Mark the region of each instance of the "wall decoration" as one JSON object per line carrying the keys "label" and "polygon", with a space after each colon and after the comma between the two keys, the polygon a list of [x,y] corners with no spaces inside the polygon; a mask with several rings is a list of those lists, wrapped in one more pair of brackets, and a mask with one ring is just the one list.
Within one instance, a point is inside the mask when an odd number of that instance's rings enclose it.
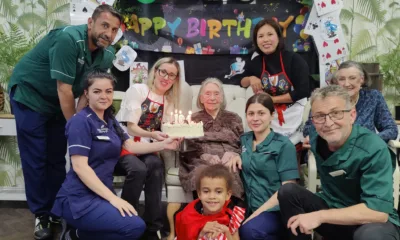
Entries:
{"label": "wall decoration", "polygon": [[299,15],[305,14],[302,4],[290,0],[282,1],[257,1],[253,4],[234,3],[224,4],[220,3],[206,4],[201,1],[193,1],[171,0],[167,2],[156,0],[151,3],[141,4],[136,1],[126,0],[120,0],[115,7],[124,15],[124,39],[138,43],[140,50],[173,53],[205,55],[216,54],[221,55],[228,54],[241,55],[250,53],[247,49],[252,49],[252,32],[255,25],[264,18],[270,18],[276,20],[282,28],[288,46],[295,44],[296,51],[308,51],[308,46],[299,48],[298,40],[300,32],[296,32],[293,28],[295,18]]}
{"label": "wall decoration", "polygon": [[134,62],[132,66],[130,68],[130,82],[129,80],[130,85],[138,83],[142,83],[147,84],[148,76],[148,70],[149,72],[148,63],[146,62]]}

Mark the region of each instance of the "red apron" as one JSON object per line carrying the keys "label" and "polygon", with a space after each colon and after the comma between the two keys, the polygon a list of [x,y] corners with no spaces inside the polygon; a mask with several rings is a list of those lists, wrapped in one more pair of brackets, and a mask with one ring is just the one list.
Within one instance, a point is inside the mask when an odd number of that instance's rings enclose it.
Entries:
{"label": "red apron", "polygon": [[[262,82],[263,86],[265,92],[272,96],[279,96],[288,93],[292,90],[293,86],[289,78],[286,73],[283,62],[282,57],[282,53],[280,53],[280,61],[282,72],[272,75],[266,70],[265,59],[263,58],[263,70],[260,78]],[[282,103],[278,104],[274,104],[276,111],[278,115],[279,125],[285,124],[285,119],[283,113],[287,108],[287,104]]]}
{"label": "red apron", "polygon": [[[302,118],[304,110],[304,107],[308,99],[304,98],[299,100],[296,102],[287,104],[285,103],[274,104],[275,109],[277,114],[274,115],[271,123],[271,127],[274,131],[283,135],[289,137],[293,144],[296,144],[301,141],[302,135],[300,130],[302,125]],[[266,64],[263,57],[263,70],[260,78],[263,86],[264,91],[272,96],[279,96],[288,93],[292,91],[294,87],[291,81],[286,73],[284,64],[282,58],[282,53],[280,53],[280,63],[282,71],[280,73],[272,75],[266,70]]]}

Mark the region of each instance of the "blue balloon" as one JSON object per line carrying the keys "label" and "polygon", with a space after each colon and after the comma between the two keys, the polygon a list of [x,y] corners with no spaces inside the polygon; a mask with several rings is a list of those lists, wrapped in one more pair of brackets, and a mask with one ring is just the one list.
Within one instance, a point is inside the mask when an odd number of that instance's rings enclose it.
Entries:
{"label": "blue balloon", "polygon": [[301,30],[302,30],[302,28],[301,24],[295,24],[293,29],[295,33],[300,34]]}

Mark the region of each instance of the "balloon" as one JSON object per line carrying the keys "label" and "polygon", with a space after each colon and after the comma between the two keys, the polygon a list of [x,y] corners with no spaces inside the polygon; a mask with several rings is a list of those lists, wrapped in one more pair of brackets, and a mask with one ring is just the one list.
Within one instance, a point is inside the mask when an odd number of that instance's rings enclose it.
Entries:
{"label": "balloon", "polygon": [[198,28],[200,24],[200,23],[199,19],[192,17],[194,18],[188,18],[187,23],[188,21],[188,32],[186,36],[187,38],[191,38],[197,36],[199,34],[199,30]]}
{"label": "balloon", "polygon": [[302,24],[304,20],[304,15],[298,15],[295,20],[295,24]]}
{"label": "balloon", "polygon": [[298,34],[300,34],[301,29],[301,25],[300,24],[296,24],[295,26],[294,24],[294,32]]}
{"label": "balloon", "polygon": [[300,32],[300,37],[304,40],[305,40],[310,36],[304,33],[304,29],[303,28]]}
{"label": "balloon", "polygon": [[237,8],[236,10],[235,8],[233,12],[235,13],[233,14],[235,14],[239,13],[238,12]]}
{"label": "balloon", "polygon": [[300,14],[303,15],[309,11],[309,8],[307,6],[303,7],[300,11]]}
{"label": "balloon", "polygon": [[183,39],[181,37],[177,39],[177,41],[180,47],[182,45],[183,41]]}

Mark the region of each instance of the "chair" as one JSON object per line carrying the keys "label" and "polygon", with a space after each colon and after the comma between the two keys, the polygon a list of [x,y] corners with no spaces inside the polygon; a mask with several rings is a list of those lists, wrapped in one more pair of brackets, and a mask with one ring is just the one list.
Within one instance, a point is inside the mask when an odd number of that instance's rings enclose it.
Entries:
{"label": "chair", "polygon": [[[171,151],[164,151],[160,153],[164,160],[166,169],[167,200],[168,202],[185,203],[192,201],[193,197],[192,193],[186,193],[181,186],[181,184],[178,176],[179,168],[179,153]],[[237,113],[243,120],[245,132],[249,130],[245,121],[245,115],[244,111],[246,102],[249,97],[253,95],[251,88],[245,89],[240,87],[240,86],[224,84],[223,87],[226,96],[227,104],[226,110]],[[200,85],[194,85],[190,86],[186,83],[181,85],[182,91],[185,95],[181,97],[180,101],[181,105],[180,106],[183,112],[190,110],[194,112],[199,111],[196,105],[197,98],[200,90]]]}
{"label": "chair", "polygon": [[[322,185],[321,184],[320,179],[317,178],[317,170],[315,157],[311,151],[309,151],[308,166],[308,190],[315,193],[317,191],[317,187]],[[393,174],[393,186],[394,192],[393,191],[394,202],[394,206],[396,210],[398,208],[399,200],[399,196],[400,174],[399,170],[398,161],[396,161],[396,166],[395,170]],[[391,140],[388,144],[391,149],[395,152],[396,148],[400,148],[400,142],[398,141]]]}

